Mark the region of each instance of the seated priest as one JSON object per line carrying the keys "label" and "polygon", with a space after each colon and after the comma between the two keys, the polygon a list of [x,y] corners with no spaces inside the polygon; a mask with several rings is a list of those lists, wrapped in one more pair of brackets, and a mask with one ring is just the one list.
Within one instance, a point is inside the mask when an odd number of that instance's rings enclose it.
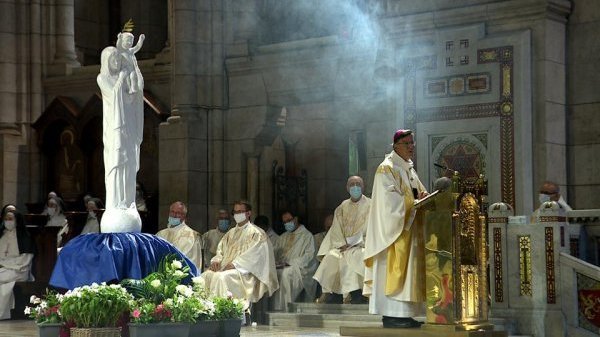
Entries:
{"label": "seated priest", "polygon": [[324,239],[332,225],[333,221],[333,214],[329,214],[329,215],[325,217],[323,225],[324,230],[321,232],[314,234],[314,236],[316,251],[318,251]]}
{"label": "seated priest", "polygon": [[352,302],[351,292],[362,289],[365,267],[363,261],[365,226],[366,220],[369,213],[371,200],[363,195],[364,185],[362,178],[353,176],[348,179],[346,187],[350,197],[342,202],[335,210],[331,228],[325,237],[317,254],[317,258],[321,262],[313,278],[318,281],[322,288],[322,294],[315,302],[320,303],[325,303],[331,293],[342,294],[343,303],[347,304]]}
{"label": "seated priest", "polygon": [[159,231],[156,235],[164,239],[169,242],[189,258],[194,264],[199,271],[202,267],[202,239],[199,233],[191,228],[186,224],[187,214],[188,214],[187,207],[182,201],[177,201],[170,205],[167,228]]}
{"label": "seated priest", "polygon": [[15,282],[22,281],[26,281],[30,279],[30,271],[35,249],[34,242],[30,237],[24,223],[23,216],[16,209],[13,205],[7,205],[2,210],[2,221],[0,224],[0,319],[10,319],[10,312],[14,307],[13,289]]}
{"label": "seated priest", "polygon": [[260,215],[255,218],[254,223],[259,227],[265,231],[271,242],[274,248],[276,244],[278,239],[279,239],[279,235],[274,231],[268,217],[264,215]]}
{"label": "seated priest", "polygon": [[251,210],[251,205],[244,201],[236,201],[233,206],[233,214],[236,225],[225,234],[218,245],[216,254],[211,260],[210,268],[201,275],[204,280],[207,291],[212,295],[225,296],[229,290],[237,298],[245,299],[251,302],[258,302],[266,293],[269,297],[278,289],[277,276],[272,245],[264,231],[250,222]]}
{"label": "seated priest", "polygon": [[271,309],[281,311],[287,309],[287,303],[294,302],[304,289],[307,298],[311,300],[314,298],[316,290],[316,284],[312,277],[316,269],[317,265],[315,258],[315,250],[314,239],[312,233],[306,229],[304,225],[299,224],[298,215],[288,210],[283,212],[281,218],[286,231],[279,237],[275,246],[275,251],[277,274],[279,282],[279,289],[271,298]]}
{"label": "seated priest", "polygon": [[216,228],[211,229],[202,235],[204,250],[204,266],[209,268],[210,264],[210,260],[216,255],[216,251],[219,243],[230,227],[230,217],[228,212],[223,209],[219,209],[217,216],[217,223]]}

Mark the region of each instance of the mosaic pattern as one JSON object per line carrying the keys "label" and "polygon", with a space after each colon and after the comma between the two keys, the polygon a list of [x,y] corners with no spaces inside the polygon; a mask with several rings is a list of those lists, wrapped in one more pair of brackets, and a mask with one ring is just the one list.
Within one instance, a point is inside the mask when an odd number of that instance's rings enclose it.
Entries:
{"label": "mosaic pattern", "polygon": [[502,239],[502,232],[500,228],[493,228],[493,240],[494,262],[494,285],[495,301],[499,303],[503,303],[503,288],[502,265],[502,245],[501,247]]}
{"label": "mosaic pattern", "polygon": [[558,216],[540,216],[539,218],[539,222],[566,222],[566,217]]}
{"label": "mosaic pattern", "polygon": [[444,165],[460,172],[463,179],[473,178],[477,178],[480,173],[485,173],[485,167],[482,153],[480,153],[479,149],[468,142],[464,141],[455,141],[444,148],[440,154],[440,158],[436,161]]}
{"label": "mosaic pattern", "polygon": [[547,304],[556,304],[555,272],[554,253],[554,238],[553,227],[545,227],[545,245],[546,267],[546,278],[547,300]]}
{"label": "mosaic pattern", "polygon": [[532,267],[531,258],[531,238],[528,234],[524,236],[518,236],[519,252],[519,263],[520,285],[520,296],[532,296],[532,272],[531,265]]}
{"label": "mosaic pattern", "polygon": [[[416,124],[421,122],[455,120],[488,117],[500,117],[501,121],[500,137],[501,199],[515,208],[514,126],[513,61],[513,46],[503,46],[494,48],[477,50],[477,64],[498,63],[500,68],[500,94],[497,102],[446,107],[417,109],[416,102],[416,74],[417,70],[436,69],[435,55],[408,59],[405,93],[404,124],[406,128],[416,130]],[[449,52],[457,47],[453,41],[447,41],[446,47]],[[473,90],[480,90],[482,81],[474,81]]]}
{"label": "mosaic pattern", "polygon": [[475,73],[473,74],[456,75],[439,78],[426,79],[424,82],[424,96],[431,98],[447,97],[458,96],[487,93],[491,91],[491,74],[487,73]]}
{"label": "mosaic pattern", "polygon": [[600,281],[579,273],[577,273],[578,306],[579,309],[578,316],[579,327],[597,334],[600,327]]}

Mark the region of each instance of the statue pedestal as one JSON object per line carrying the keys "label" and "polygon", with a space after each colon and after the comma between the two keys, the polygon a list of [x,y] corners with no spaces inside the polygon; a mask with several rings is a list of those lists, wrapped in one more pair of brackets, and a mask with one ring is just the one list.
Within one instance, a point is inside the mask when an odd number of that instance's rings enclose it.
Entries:
{"label": "statue pedestal", "polygon": [[126,209],[115,208],[111,209],[106,209],[103,214],[100,223],[101,233],[125,233],[130,232],[139,233],[141,232],[142,224],[141,218],[136,208],[133,207]]}

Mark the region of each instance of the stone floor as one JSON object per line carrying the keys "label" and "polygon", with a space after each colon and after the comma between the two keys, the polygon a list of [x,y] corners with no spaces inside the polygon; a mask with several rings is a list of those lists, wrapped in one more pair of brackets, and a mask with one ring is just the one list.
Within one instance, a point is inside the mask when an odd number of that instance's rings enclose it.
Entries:
{"label": "stone floor", "polygon": [[[339,336],[339,328],[294,328],[286,327],[264,326],[259,326],[253,327],[250,326],[246,327],[242,327],[240,337],[259,337],[273,337],[277,336],[288,337],[296,336],[315,337],[334,337]],[[31,321],[0,321],[0,337],[37,337],[38,335],[36,325]]]}

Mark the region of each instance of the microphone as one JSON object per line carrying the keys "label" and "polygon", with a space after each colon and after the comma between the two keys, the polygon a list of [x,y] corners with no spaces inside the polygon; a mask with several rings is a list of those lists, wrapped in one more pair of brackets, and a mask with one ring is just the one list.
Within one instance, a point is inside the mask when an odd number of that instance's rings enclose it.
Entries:
{"label": "microphone", "polygon": [[440,177],[442,178],[438,178],[434,183],[434,189],[442,192],[451,187],[451,179],[446,177]]}
{"label": "microphone", "polygon": [[453,172],[455,171],[447,167],[437,163],[433,163],[433,165],[441,169]]}

